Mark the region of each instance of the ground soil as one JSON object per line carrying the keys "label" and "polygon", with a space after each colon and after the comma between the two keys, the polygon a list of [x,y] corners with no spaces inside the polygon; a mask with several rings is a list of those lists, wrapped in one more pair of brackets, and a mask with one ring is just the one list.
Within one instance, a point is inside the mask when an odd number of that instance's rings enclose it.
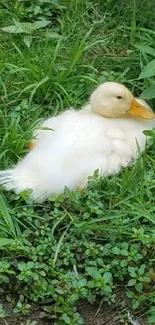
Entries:
{"label": "ground soil", "polygon": [[[124,296],[122,292],[118,296],[115,304],[109,306],[101,301],[96,304],[92,305],[85,301],[81,301],[78,305],[78,310],[83,317],[85,325],[148,325],[144,317],[140,318],[138,315],[134,317],[132,321],[129,320],[128,315],[128,308],[126,303],[124,303]],[[30,315],[26,317],[18,314],[11,316],[13,317],[0,318],[0,325],[53,325],[53,320],[49,319],[47,313],[42,309],[35,307]]]}

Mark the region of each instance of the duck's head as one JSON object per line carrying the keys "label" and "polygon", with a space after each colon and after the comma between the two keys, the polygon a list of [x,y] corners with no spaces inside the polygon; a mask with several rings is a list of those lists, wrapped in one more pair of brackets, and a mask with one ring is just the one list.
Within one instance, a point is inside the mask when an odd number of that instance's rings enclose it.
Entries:
{"label": "duck's head", "polygon": [[92,94],[90,98],[90,103],[92,111],[95,113],[108,118],[120,117],[124,115],[127,116],[131,115],[142,118],[147,119],[151,119],[155,118],[155,114],[149,109],[145,107],[135,99],[131,92],[123,85],[115,82],[107,82],[102,84],[92,93]]}

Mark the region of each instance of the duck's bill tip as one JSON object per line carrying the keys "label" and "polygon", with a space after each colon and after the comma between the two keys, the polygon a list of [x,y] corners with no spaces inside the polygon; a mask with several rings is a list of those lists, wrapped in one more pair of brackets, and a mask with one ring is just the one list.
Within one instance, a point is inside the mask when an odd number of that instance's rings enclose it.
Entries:
{"label": "duck's bill tip", "polygon": [[155,118],[155,114],[145,107],[139,103],[134,99],[133,99],[131,103],[131,105],[128,111],[128,113],[129,113],[134,116],[137,117],[143,118],[146,119],[153,119]]}

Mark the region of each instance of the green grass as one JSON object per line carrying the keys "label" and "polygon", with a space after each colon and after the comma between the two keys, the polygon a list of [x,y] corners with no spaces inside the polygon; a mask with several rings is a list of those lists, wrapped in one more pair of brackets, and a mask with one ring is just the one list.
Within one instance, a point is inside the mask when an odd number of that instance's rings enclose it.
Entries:
{"label": "green grass", "polygon": [[[115,290],[121,282],[132,302],[133,309],[141,309],[149,316],[148,321],[155,324],[154,295],[155,265],[154,253],[155,239],[155,211],[154,202],[155,178],[154,139],[144,154],[135,164],[115,177],[100,180],[97,175],[90,179],[88,188],[81,193],[77,192],[73,193],[67,189],[63,195],[53,197],[43,205],[34,205],[24,192],[20,197],[10,193],[4,193],[1,188],[0,205],[0,242],[1,248],[0,275],[1,291],[4,296],[6,290],[11,300],[15,312],[27,314],[34,304],[41,303],[48,315],[55,315],[54,324],[83,324],[83,320],[76,310],[76,304],[81,299],[87,299],[92,302],[99,298],[111,303],[115,298]],[[155,100],[155,90],[151,87],[151,96],[148,89],[155,84],[155,80],[148,67],[147,78],[138,79],[140,74],[155,57],[154,2],[140,1],[101,1],[65,0],[49,8],[53,15],[47,16],[47,6],[40,7],[41,13],[28,12],[27,6],[34,3],[30,0],[26,7],[19,6],[19,1],[3,1],[0,5],[0,20],[1,28],[13,25],[15,20],[31,24],[43,14],[51,23],[42,29],[38,29],[31,34],[1,32],[0,38],[0,128],[0,169],[6,168],[17,162],[27,151],[27,145],[32,135],[32,131],[38,119],[57,114],[70,106],[78,108],[86,102],[92,90],[98,84],[106,80],[114,80],[124,83],[137,95],[143,94],[153,107]],[[14,299],[14,286],[17,290]],[[49,308],[48,299],[52,302]]]}

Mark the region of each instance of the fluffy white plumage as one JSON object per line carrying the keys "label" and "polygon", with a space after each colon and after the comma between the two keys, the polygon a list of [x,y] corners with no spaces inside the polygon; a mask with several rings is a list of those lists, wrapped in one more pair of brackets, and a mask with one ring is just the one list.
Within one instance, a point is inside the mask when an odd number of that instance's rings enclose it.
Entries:
{"label": "fluffy white plumage", "polygon": [[[124,111],[118,112],[119,118],[111,117],[110,112],[108,117],[103,117],[111,106],[117,114],[117,106],[123,109],[121,105],[121,99],[113,100],[112,94],[104,108],[98,109],[100,101],[105,103],[107,99],[108,90],[104,91],[105,83],[101,86],[104,88],[100,90],[98,94],[96,89],[97,105],[94,110],[95,97],[91,97],[90,102],[87,106],[78,111],[70,109],[55,117],[50,118],[43,123],[41,127],[47,127],[54,130],[38,130],[35,134],[37,137],[34,147],[14,168],[0,172],[0,182],[6,190],[13,190],[18,193],[26,189],[32,189],[31,198],[37,201],[43,201],[49,197],[52,193],[61,193],[66,186],[73,190],[79,187],[83,187],[87,185],[87,177],[93,174],[94,170],[99,169],[101,175],[111,175],[119,172],[121,168],[130,164],[138,155],[137,142],[140,149],[144,151],[146,139],[143,130],[155,128],[155,119],[149,120],[136,117],[126,113],[130,106],[130,102],[133,98],[132,94],[123,86],[115,83],[108,83],[111,91],[114,95],[125,98],[125,96],[130,97],[126,101],[126,107]],[[144,101],[137,99],[138,102],[149,109],[149,107]]]}

